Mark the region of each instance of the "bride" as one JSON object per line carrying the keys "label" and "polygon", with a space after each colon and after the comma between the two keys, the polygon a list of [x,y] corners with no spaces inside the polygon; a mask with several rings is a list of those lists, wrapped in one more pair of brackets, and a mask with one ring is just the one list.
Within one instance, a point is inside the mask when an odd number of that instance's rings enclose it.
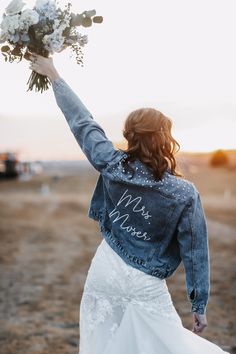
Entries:
{"label": "bride", "polygon": [[[125,121],[123,134],[129,144],[127,150],[116,149],[85,106],[55,69],[52,59],[32,54],[30,68],[40,74],[46,75],[51,81],[56,100],[66,119],[78,143],[90,162],[100,173],[89,207],[88,216],[98,221],[103,238],[92,260],[87,276],[80,305],[80,354],[215,354],[226,353],[220,347],[200,336],[207,324],[206,311],[210,288],[209,251],[206,221],[198,190],[193,184],[182,177],[176,170],[175,152],[180,147],[171,134],[171,120],[160,112],[153,108],[141,108],[130,113]],[[191,304],[191,311],[193,318],[193,329],[189,330],[185,328],[174,306],[165,280],[174,273],[182,260],[184,265],[186,276],[187,297]]]}

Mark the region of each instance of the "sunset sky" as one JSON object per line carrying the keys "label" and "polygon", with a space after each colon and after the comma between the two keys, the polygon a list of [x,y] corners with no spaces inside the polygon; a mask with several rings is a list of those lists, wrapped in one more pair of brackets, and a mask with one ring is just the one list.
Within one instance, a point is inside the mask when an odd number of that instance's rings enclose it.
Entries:
{"label": "sunset sky", "polygon": [[[105,0],[72,0],[74,13],[96,8],[98,15],[104,16],[104,22],[87,29],[80,28],[81,32],[89,34],[89,42],[84,51],[84,68],[77,65],[68,50],[54,56],[54,62],[60,74],[73,88],[105,131],[110,140],[121,141],[123,123],[129,111],[144,106],[153,106],[172,118],[174,125],[173,134],[180,143],[182,151],[211,151],[219,148],[228,149],[236,148],[236,41],[235,0],[148,0],[122,0],[114,2]],[[0,114],[0,151],[17,151],[21,159],[81,159],[83,155],[55,101],[52,89],[43,94],[26,92],[26,83],[30,74],[29,63],[25,61],[20,64],[6,64],[1,58],[0,63],[1,97]],[[0,10],[1,14],[10,1],[2,0]],[[34,1],[25,1],[30,5]]]}

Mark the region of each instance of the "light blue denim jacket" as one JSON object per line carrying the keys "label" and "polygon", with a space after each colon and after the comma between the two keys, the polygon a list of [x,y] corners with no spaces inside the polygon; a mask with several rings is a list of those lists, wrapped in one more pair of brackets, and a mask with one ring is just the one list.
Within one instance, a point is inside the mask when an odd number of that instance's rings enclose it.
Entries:
{"label": "light blue denim jacket", "polygon": [[146,273],[163,279],[172,275],[182,261],[185,269],[187,297],[191,303],[191,312],[205,313],[210,291],[210,281],[208,235],[205,217],[199,194],[195,186],[187,180],[172,175],[169,170],[165,172],[162,180],[157,181],[150,170],[138,160],[125,163],[128,154],[114,148],[113,144],[106,136],[104,131],[71,88],[61,77],[52,82],[53,91],[58,105],[62,111],[77,142],[90,162],[100,173],[89,207],[88,216],[99,222],[101,233],[108,243],[126,263]]}

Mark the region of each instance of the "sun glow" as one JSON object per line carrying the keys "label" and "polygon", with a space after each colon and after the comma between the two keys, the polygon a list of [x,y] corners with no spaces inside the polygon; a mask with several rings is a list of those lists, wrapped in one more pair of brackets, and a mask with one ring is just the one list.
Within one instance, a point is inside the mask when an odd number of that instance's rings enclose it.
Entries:
{"label": "sun glow", "polygon": [[[158,0],[149,0],[147,17],[147,3],[133,0],[114,2],[88,0],[72,1],[74,11],[95,8],[104,18],[103,24],[81,32],[89,34],[89,42],[84,51],[84,67],[82,68],[70,59],[67,51],[54,56],[54,61],[58,70],[79,96],[105,131],[108,137],[114,142],[122,140],[122,130],[124,119],[131,110],[145,106],[153,106],[172,118],[173,122],[173,134],[179,142],[183,151],[211,151],[217,149],[236,149],[235,136],[236,124],[235,84],[236,80],[236,47],[232,45],[236,31],[235,12],[235,2],[231,0],[224,2],[214,0],[193,2],[185,0],[165,2]],[[7,64],[0,60],[1,88],[0,125],[0,151],[10,150],[19,151],[21,158],[54,159],[69,159],[84,158],[63,117],[57,106],[51,89],[44,94],[26,93],[26,83],[30,73],[27,62],[16,64]],[[1,11],[10,1],[1,0]],[[32,5],[35,1],[26,1]]]}

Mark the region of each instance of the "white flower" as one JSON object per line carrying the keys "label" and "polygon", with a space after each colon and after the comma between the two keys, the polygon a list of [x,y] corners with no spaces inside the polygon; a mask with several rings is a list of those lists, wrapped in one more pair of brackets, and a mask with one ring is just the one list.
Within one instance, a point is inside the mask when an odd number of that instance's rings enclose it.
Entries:
{"label": "white flower", "polygon": [[60,25],[60,20],[59,19],[55,19],[53,25],[53,29],[56,30]]}
{"label": "white flower", "polygon": [[30,41],[30,38],[27,32],[25,32],[20,35],[21,42],[25,42],[26,43]]}
{"label": "white flower", "polygon": [[36,0],[35,7],[38,9],[44,8],[44,7],[48,6],[49,3],[55,3],[55,1],[51,0]]}
{"label": "white flower", "polygon": [[12,0],[8,6],[7,6],[6,10],[6,14],[9,15],[13,15],[17,14],[21,11],[25,4],[22,0]]}
{"label": "white flower", "polygon": [[56,3],[56,1],[52,0],[37,0],[35,6],[36,11],[43,17],[45,17],[51,20],[55,19],[57,10]]}
{"label": "white flower", "polygon": [[10,16],[4,16],[0,26],[2,31],[2,35],[6,37],[9,34],[14,34],[19,28],[19,19],[20,15],[18,14]]}
{"label": "white flower", "polygon": [[43,39],[44,47],[47,50],[52,54],[56,52],[60,52],[63,48],[64,40],[65,40],[63,36],[62,37],[62,32],[58,29],[52,33],[48,35],[45,35]]}
{"label": "white flower", "polygon": [[66,28],[70,27],[71,15],[72,14],[66,14],[64,18],[61,20],[60,20],[57,18],[56,17],[53,23],[53,27],[54,31],[57,31],[63,33],[63,32]]}
{"label": "white flower", "polygon": [[4,43],[7,39],[7,37],[6,32],[5,34],[2,30],[0,33],[0,44]]}
{"label": "white flower", "polygon": [[38,23],[39,19],[39,15],[36,11],[29,9],[25,9],[20,16],[19,22],[19,26],[21,31],[25,31],[27,32],[30,26]]}
{"label": "white flower", "polygon": [[68,27],[70,27],[71,15],[72,14],[66,14],[62,21],[61,22],[59,27],[57,28],[60,28],[62,31]]}
{"label": "white flower", "polygon": [[77,40],[80,46],[83,46],[88,43],[88,36],[86,35],[82,35],[79,33],[78,32],[77,39]]}
{"label": "white flower", "polygon": [[19,32],[14,33],[16,34],[9,35],[11,36],[7,39],[14,43],[20,42],[20,36]]}

